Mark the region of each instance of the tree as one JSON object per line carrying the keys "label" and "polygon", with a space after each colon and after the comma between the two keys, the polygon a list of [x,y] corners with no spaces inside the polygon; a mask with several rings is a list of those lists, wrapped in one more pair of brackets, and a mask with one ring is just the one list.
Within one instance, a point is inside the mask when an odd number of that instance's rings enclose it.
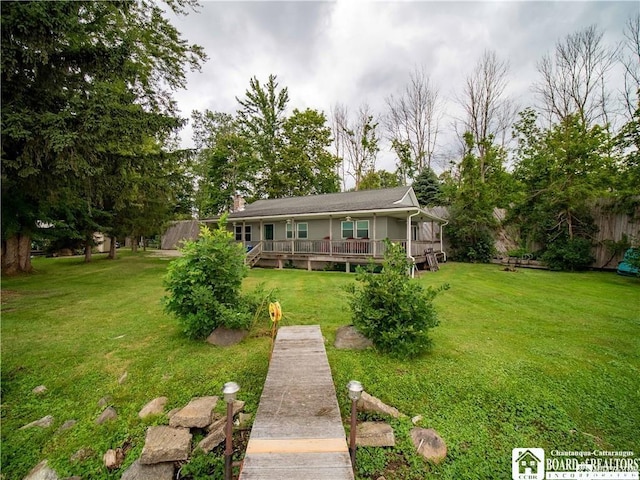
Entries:
{"label": "tree", "polygon": [[235,118],[228,114],[206,110],[204,113],[194,111],[192,115],[194,126],[194,140],[198,149],[196,164],[198,183],[198,189],[196,201],[198,213],[200,218],[219,214],[229,209],[232,205],[232,199],[234,195],[239,194],[249,198],[256,192],[257,154],[253,149],[252,142],[242,133],[239,125]]}
{"label": "tree", "polygon": [[625,39],[623,42],[618,54],[618,58],[624,69],[624,85],[622,93],[622,102],[624,106],[627,120],[633,120],[638,105],[640,92],[640,14],[637,14],[633,17],[629,18],[625,26],[624,35]]}
{"label": "tree", "polygon": [[604,45],[602,32],[595,26],[591,26],[567,36],[564,40],[557,42],[554,54],[544,56],[537,67],[542,79],[533,86],[540,99],[542,109],[550,121],[559,123],[572,115],[576,115],[587,127],[600,120],[607,121],[609,96],[605,85],[607,73],[613,65],[615,57],[613,50]]}
{"label": "tree", "polygon": [[485,160],[488,151],[496,140],[504,148],[506,141],[506,134],[512,123],[514,114],[514,107],[511,101],[505,97],[504,93],[507,85],[508,63],[498,59],[496,53],[492,51],[485,51],[472,72],[466,79],[464,93],[460,101],[466,113],[464,121],[465,134],[462,135],[465,151],[469,148],[465,132],[471,132],[473,141],[473,147],[479,161],[479,181],[484,182],[486,174]]}
{"label": "tree", "polygon": [[370,111],[370,107],[365,102],[359,109],[355,119],[350,119],[346,108],[339,110],[340,115],[334,119],[338,122],[336,134],[344,147],[346,166],[346,174],[352,177],[355,182],[355,190],[358,190],[363,177],[370,171],[375,170],[376,160],[379,149],[379,137],[377,132],[378,122]]}
{"label": "tree", "polygon": [[336,173],[336,166],[340,161],[327,150],[331,144],[331,130],[327,123],[324,113],[309,109],[302,111],[294,109],[293,114],[284,121],[283,128],[283,146],[281,156],[275,167],[271,188],[280,196],[300,196],[318,194],[331,193],[339,191],[339,179]]}
{"label": "tree", "polygon": [[256,155],[257,165],[253,196],[257,198],[276,198],[281,195],[274,186],[276,179],[277,164],[281,156],[283,128],[286,107],[289,100],[288,89],[285,87],[278,91],[278,84],[275,75],[270,75],[264,87],[255,76],[250,81],[250,87],[245,93],[245,99],[236,99],[242,108],[238,111],[238,123],[240,127],[240,132],[249,143]]}
{"label": "tree", "polygon": [[495,186],[497,182],[492,182],[492,177],[501,173],[505,154],[504,150],[488,142],[481,147],[485,157],[482,161],[475,152],[476,143],[472,133],[468,132],[465,136],[466,146],[466,152],[460,165],[460,172],[459,185],[455,191],[450,209],[450,220],[449,234],[454,258],[465,261],[476,262],[490,262],[494,252],[494,236],[498,223],[493,213],[498,201]]}
{"label": "tree", "polygon": [[[415,69],[410,76],[410,80],[403,91],[398,97],[390,96],[386,99],[388,112],[385,118],[385,125],[389,139],[399,158],[401,171],[407,176],[412,178],[414,173],[431,167],[439,132],[439,123],[442,117],[442,108],[438,89],[431,81],[428,75],[422,70]],[[408,150],[401,150],[406,146]]]}
{"label": "tree", "polygon": [[444,201],[442,197],[441,183],[434,171],[429,168],[424,168],[416,177],[412,185],[412,186],[420,205],[429,207],[443,205]]}
{"label": "tree", "polygon": [[[94,208],[103,192],[103,176],[117,174],[120,158],[135,162],[143,160],[144,143],[149,137],[164,142],[181,123],[170,95],[171,90],[184,87],[186,67],[197,68],[205,57],[201,48],[187,43],[165,17],[161,7],[145,0],[134,2],[5,2],[2,7],[1,35],[2,39],[2,198],[3,202],[2,231],[2,269],[7,274],[30,270],[30,240],[39,222],[55,222],[64,202],[74,210],[84,206],[89,219],[95,212],[108,209]],[[183,8],[192,2],[171,2],[170,7],[177,13],[184,13]]]}
{"label": "tree", "polygon": [[592,237],[596,230],[590,212],[593,200],[611,190],[612,159],[608,155],[610,139],[607,131],[599,126],[588,127],[580,114],[570,115],[546,131],[536,125],[537,115],[532,109],[524,110],[515,128],[519,138],[514,175],[524,188],[524,196],[514,207],[513,212],[520,221],[522,234],[526,241],[537,243],[545,251],[549,252],[548,259],[561,268],[578,268],[587,266],[592,262],[589,250]]}
{"label": "tree", "polygon": [[400,186],[400,182],[398,177],[396,174],[383,170],[379,170],[375,171],[373,170],[365,174],[360,183],[359,188],[361,190],[371,190],[389,188]]}

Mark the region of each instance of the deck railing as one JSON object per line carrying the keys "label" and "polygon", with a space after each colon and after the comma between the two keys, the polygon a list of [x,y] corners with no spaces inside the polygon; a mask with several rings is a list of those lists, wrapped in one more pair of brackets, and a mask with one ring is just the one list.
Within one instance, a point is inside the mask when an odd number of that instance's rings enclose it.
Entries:
{"label": "deck railing", "polygon": [[[385,242],[380,240],[303,240],[298,239],[294,240],[266,240],[261,242],[261,252],[268,253],[295,254],[306,254],[334,256],[344,256],[383,257],[386,249]],[[411,241],[411,256],[423,256],[427,249],[434,247],[433,242],[419,241]],[[406,250],[408,242],[405,240],[394,240],[394,242],[402,244],[403,248]]]}

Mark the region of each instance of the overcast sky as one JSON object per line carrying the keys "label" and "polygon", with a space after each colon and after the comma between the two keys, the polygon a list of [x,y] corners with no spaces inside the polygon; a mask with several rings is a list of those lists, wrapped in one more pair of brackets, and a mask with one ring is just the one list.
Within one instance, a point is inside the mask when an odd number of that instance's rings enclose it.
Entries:
{"label": "overcast sky", "polygon": [[[530,85],[537,79],[536,64],[544,54],[552,51],[557,41],[574,32],[595,24],[603,31],[605,43],[613,45],[621,40],[625,22],[640,10],[639,2],[517,2],[436,2],[424,1],[382,2],[346,0],[334,2],[230,2],[204,1],[198,12],[171,20],[188,41],[203,46],[209,58],[201,71],[188,74],[188,89],[174,94],[183,116],[188,117],[193,109],[234,113],[237,109],[236,97],[243,97],[253,75],[263,82],[271,74],[276,74],[280,86],[289,87],[289,110],[311,108],[324,111],[328,117],[332,105],[339,101],[354,110],[365,101],[378,113],[384,113],[385,98],[403,90],[414,67],[423,68],[440,90],[440,94],[447,102],[447,115],[440,126],[444,129],[442,153],[453,148],[446,134],[454,116],[459,115],[455,97],[461,95],[463,82],[485,50],[493,50],[510,64],[508,94],[523,107],[534,103]],[[381,167],[393,170],[393,157],[384,145],[380,157]],[[191,130],[189,126],[181,132],[183,146],[192,146]]]}

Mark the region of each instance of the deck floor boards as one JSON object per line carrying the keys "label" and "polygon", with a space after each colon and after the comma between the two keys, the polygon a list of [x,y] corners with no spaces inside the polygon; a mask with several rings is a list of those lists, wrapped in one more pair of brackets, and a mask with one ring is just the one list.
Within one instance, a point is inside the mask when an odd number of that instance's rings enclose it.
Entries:
{"label": "deck floor boards", "polygon": [[294,326],[279,328],[269,369],[251,433],[239,480],[350,480],[354,479],[339,407],[321,332],[319,326]]}

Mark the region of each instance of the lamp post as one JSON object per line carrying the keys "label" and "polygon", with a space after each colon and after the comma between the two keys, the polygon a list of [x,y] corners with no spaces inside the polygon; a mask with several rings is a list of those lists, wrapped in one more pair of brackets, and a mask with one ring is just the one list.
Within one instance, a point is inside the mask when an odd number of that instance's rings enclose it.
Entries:
{"label": "lamp post", "polygon": [[232,456],[233,452],[232,439],[233,413],[233,403],[236,399],[236,395],[240,388],[238,384],[234,382],[229,382],[224,384],[223,389],[224,400],[227,405],[227,419],[225,427],[225,436],[226,440],[225,445],[225,480],[232,480]]}
{"label": "lamp post", "polygon": [[357,402],[360,398],[363,390],[362,384],[352,379],[347,385],[347,387],[351,401],[351,412],[350,435],[349,449],[353,471],[355,472],[356,462],[356,433],[357,411]]}

